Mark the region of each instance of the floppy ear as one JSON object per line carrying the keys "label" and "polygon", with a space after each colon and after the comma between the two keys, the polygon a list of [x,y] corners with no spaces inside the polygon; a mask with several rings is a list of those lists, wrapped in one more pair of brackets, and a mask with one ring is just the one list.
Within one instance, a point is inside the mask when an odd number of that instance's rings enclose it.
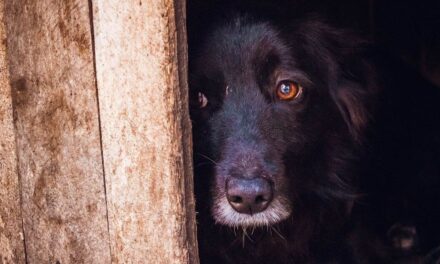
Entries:
{"label": "floppy ear", "polygon": [[[333,49],[333,55],[336,60],[338,71],[330,73],[330,77],[332,86],[330,92],[349,130],[355,141],[359,143],[362,141],[364,133],[368,125],[372,118],[374,110],[374,104],[377,93],[377,83],[376,72],[373,66],[368,60],[368,55],[366,51],[365,43],[359,40],[351,43],[340,42],[340,40],[346,38],[339,38],[339,45]],[[349,34],[346,39],[351,39]]]}
{"label": "floppy ear", "polygon": [[332,57],[333,69],[329,70],[329,84],[330,92],[354,140],[358,143],[362,141],[363,135],[372,117],[374,109],[374,103],[377,92],[376,70],[368,60],[368,43],[348,32],[334,30],[326,32],[328,39],[332,39],[332,46],[328,47]]}
{"label": "floppy ear", "polygon": [[372,104],[372,98],[374,90],[369,87],[366,87],[353,81],[341,80],[334,89],[332,95],[335,102],[351,134],[356,142],[362,141],[364,132],[371,118]]}
{"label": "floppy ear", "polygon": [[334,28],[318,19],[312,17],[299,25],[297,29],[297,34],[305,44],[304,49],[310,59],[317,62],[313,64],[321,70],[318,71],[327,73],[323,76],[328,86],[331,96],[342,116],[353,138],[357,142],[361,142],[365,130],[371,118],[374,107],[373,104],[376,93],[376,77],[375,70],[368,61],[367,51],[369,48],[369,43],[348,31]]}

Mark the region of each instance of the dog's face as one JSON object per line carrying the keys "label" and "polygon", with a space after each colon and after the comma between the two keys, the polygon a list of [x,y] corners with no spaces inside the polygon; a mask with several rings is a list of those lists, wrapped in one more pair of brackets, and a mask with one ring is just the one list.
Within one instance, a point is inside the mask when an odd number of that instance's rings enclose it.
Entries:
{"label": "dog's face", "polygon": [[357,140],[366,120],[364,106],[360,103],[361,87],[339,76],[339,64],[327,47],[322,47],[314,32],[292,31],[292,36],[283,35],[267,23],[252,23],[237,19],[233,24],[218,28],[204,43],[195,61],[190,80],[191,92],[191,114],[194,121],[196,153],[214,165],[213,177],[210,182],[210,207],[212,215],[217,223],[229,226],[253,227],[273,225],[291,217],[299,217],[306,203],[328,193],[342,191],[337,189],[346,184],[333,170],[331,153],[333,144],[341,144],[342,150]]}

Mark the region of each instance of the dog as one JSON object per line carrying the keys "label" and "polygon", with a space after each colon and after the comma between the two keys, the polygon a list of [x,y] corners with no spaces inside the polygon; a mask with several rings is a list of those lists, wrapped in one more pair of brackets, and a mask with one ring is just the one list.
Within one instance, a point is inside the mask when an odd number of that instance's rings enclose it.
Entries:
{"label": "dog", "polygon": [[[193,125],[196,200],[197,204],[200,253],[202,263],[394,263],[411,257],[419,261],[432,249],[440,244],[440,164],[440,112],[437,105],[440,101],[440,91],[373,48],[371,44],[347,31],[335,28],[315,18],[299,19],[290,22],[267,21],[250,16],[239,16],[216,24],[190,55],[190,108]],[[404,244],[402,232],[413,231]]]}

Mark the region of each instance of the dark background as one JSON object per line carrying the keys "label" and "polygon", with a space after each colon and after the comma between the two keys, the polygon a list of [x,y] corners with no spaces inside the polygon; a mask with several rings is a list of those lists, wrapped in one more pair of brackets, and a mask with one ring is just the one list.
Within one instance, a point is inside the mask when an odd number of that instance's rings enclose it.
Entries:
{"label": "dark background", "polygon": [[209,28],[210,23],[217,18],[223,16],[231,10],[239,10],[244,11],[256,9],[261,13],[266,11],[272,15],[289,16],[293,17],[311,13],[316,14],[336,26],[352,29],[391,53],[415,70],[419,72],[427,79],[440,87],[440,0],[435,1],[419,0],[412,1],[366,0],[274,0],[270,1],[260,0],[188,0],[188,21],[189,43],[190,53],[192,47]]}

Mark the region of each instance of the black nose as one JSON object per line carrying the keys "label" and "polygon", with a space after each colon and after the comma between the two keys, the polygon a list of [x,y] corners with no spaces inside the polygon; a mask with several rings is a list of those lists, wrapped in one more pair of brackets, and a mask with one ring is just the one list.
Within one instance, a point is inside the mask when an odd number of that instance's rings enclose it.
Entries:
{"label": "black nose", "polygon": [[268,206],[272,200],[273,195],[273,191],[270,182],[262,178],[246,179],[238,179],[234,178],[229,180],[226,188],[227,198],[230,204],[237,212],[247,214],[252,214],[264,211]]}

